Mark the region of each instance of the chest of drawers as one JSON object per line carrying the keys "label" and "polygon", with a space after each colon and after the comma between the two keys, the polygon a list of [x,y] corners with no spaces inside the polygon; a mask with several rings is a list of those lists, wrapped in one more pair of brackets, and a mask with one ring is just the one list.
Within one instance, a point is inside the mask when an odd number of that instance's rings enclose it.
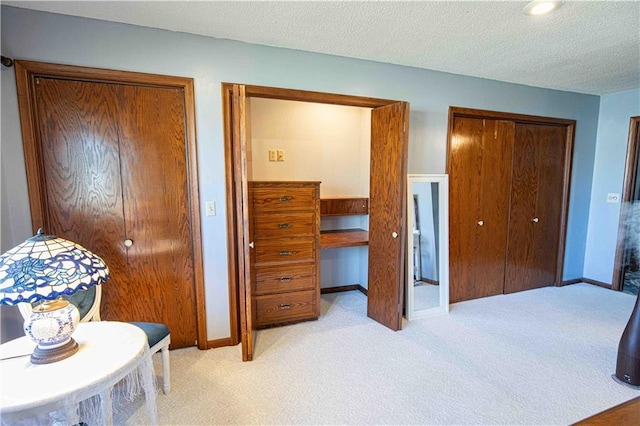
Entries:
{"label": "chest of drawers", "polygon": [[319,182],[255,182],[249,182],[249,197],[252,203],[250,211],[250,232],[254,245],[251,263],[253,299],[257,326],[262,328],[319,318],[320,312],[319,249],[320,209]]}

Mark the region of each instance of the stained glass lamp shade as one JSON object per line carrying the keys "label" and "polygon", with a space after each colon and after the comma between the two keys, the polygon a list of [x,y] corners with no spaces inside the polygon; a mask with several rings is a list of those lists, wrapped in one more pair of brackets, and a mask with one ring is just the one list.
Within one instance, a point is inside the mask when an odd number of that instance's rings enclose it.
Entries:
{"label": "stained glass lamp shade", "polygon": [[41,303],[34,308],[32,314],[24,323],[25,332],[37,345],[31,357],[31,362],[35,364],[44,364],[61,360],[70,356],[78,350],[78,345],[71,337],[79,322],[79,314],[76,306],[61,298],[106,282],[109,277],[109,270],[103,260],[80,245],[53,235],[46,235],[39,229],[38,234],[0,256],[0,305],[14,305],[18,303]]}

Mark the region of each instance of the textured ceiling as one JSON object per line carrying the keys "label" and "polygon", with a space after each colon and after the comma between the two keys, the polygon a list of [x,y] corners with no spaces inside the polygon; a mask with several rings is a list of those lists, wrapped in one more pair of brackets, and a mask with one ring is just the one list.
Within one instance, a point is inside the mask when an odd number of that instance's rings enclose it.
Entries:
{"label": "textured ceiling", "polygon": [[606,94],[640,87],[640,2],[594,1],[565,1],[561,8],[549,16],[533,17],[522,14],[523,1],[315,1],[195,1],[166,2],[76,1],[59,2],[43,1],[5,1],[1,4],[125,23],[266,45],[364,59],[568,91],[596,94]]}

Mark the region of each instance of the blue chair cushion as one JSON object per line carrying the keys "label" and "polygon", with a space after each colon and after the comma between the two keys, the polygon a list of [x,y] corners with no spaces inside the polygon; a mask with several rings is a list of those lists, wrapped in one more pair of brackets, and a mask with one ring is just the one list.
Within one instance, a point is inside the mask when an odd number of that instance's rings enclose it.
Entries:
{"label": "blue chair cushion", "polygon": [[168,327],[164,324],[159,323],[139,322],[130,322],[130,324],[134,325],[142,329],[145,333],[147,335],[149,347],[151,348],[164,338],[169,335],[169,331]]}

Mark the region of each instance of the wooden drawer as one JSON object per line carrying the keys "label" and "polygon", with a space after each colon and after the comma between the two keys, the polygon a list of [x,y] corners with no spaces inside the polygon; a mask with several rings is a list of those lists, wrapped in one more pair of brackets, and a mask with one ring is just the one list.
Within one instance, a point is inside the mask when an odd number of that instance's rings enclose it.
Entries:
{"label": "wooden drawer", "polygon": [[314,265],[281,266],[277,267],[257,268],[254,276],[255,284],[255,295],[261,295],[271,293],[289,292],[310,289],[314,289],[316,285],[316,269]]}
{"label": "wooden drawer", "polygon": [[301,212],[297,213],[275,213],[260,215],[254,217],[254,235],[255,239],[268,238],[295,237],[314,237],[316,234],[316,215],[312,212]]}
{"label": "wooden drawer", "polygon": [[262,265],[280,263],[296,263],[311,262],[315,261],[316,255],[317,240],[314,238],[284,238],[275,240],[255,240],[255,265]]}
{"label": "wooden drawer", "polygon": [[261,296],[255,297],[256,305],[256,318],[258,326],[298,321],[308,319],[313,319],[317,318],[316,311],[316,294],[315,290],[307,290],[303,291]]}
{"label": "wooden drawer", "polygon": [[316,199],[317,186],[290,187],[286,186],[280,187],[274,185],[266,187],[256,186],[252,187],[254,214],[257,215],[265,211],[315,211]]}

